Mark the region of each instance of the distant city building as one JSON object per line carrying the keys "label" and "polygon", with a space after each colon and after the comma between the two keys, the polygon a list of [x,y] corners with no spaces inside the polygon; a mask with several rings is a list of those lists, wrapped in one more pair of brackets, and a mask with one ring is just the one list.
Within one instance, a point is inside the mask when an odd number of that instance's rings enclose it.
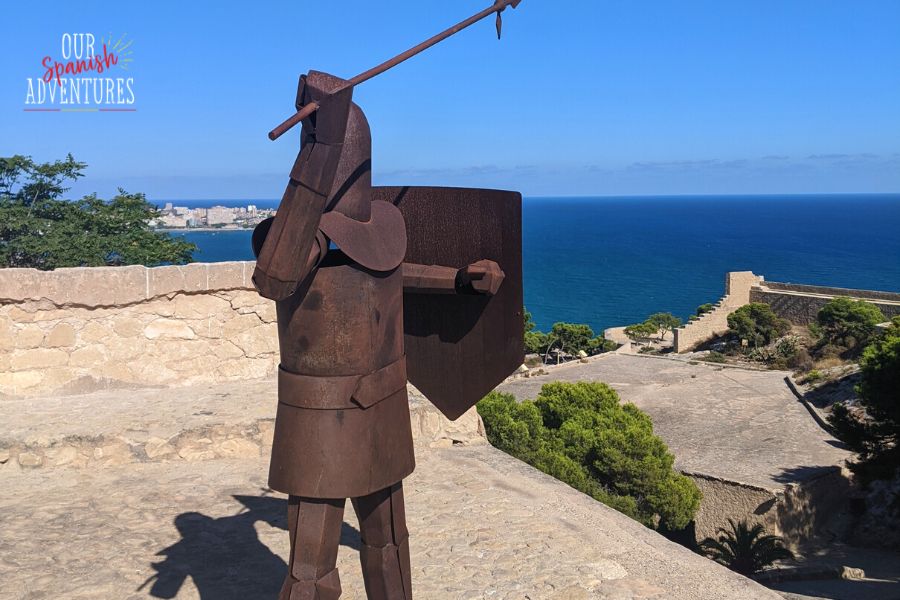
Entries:
{"label": "distant city building", "polygon": [[222,225],[226,225],[234,223],[235,219],[234,209],[221,206],[215,206],[207,210],[207,223],[209,226]]}
{"label": "distant city building", "polygon": [[184,216],[171,214],[163,214],[158,220],[159,226],[169,228],[182,228],[188,226],[188,221]]}
{"label": "distant city building", "polygon": [[160,212],[160,216],[152,222],[151,226],[161,228],[173,228],[224,227],[229,229],[244,228],[251,229],[263,220],[274,215],[276,211],[272,209],[261,209],[256,205],[248,205],[244,207],[233,207],[215,206],[211,208],[191,208],[180,206],[175,206],[169,201]]}

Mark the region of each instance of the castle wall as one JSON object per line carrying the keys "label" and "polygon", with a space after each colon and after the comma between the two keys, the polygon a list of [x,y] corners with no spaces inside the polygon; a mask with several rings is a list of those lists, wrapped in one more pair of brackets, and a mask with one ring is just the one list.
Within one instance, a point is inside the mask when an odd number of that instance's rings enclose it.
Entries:
{"label": "castle wall", "polygon": [[59,269],[49,272],[27,269],[0,269],[0,395],[17,396],[86,391],[100,388],[143,386],[174,386],[262,377],[278,369],[278,344],[274,303],[257,295],[251,283],[253,261],[148,268],[140,266]]}
{"label": "castle wall", "polygon": [[877,306],[888,319],[900,315],[900,294],[845,289],[772,282],[765,282],[763,286],[755,287],[750,291],[750,301],[769,304],[777,315],[788,320],[797,325],[807,325],[816,321],[817,314],[828,301],[837,296],[864,300]]}
{"label": "castle wall", "polygon": [[703,497],[695,522],[696,540],[700,541],[707,537],[718,537],[718,528],[729,528],[728,520],[740,521],[745,520],[752,525],[758,523],[764,526],[767,533],[783,537],[788,547],[795,549],[801,544],[822,533],[827,527],[827,522],[845,509],[851,485],[848,474],[837,467],[825,469],[801,482],[789,484],[781,490],[768,490],[760,487],[694,473],[686,473],[701,490]]}
{"label": "castle wall", "polygon": [[713,310],[688,323],[674,331],[674,352],[686,352],[692,350],[702,343],[714,337],[725,333],[728,329],[727,317],[738,308],[750,302],[751,289],[760,283],[763,278],[748,271],[744,272],[731,272],[726,275],[725,288],[725,295],[714,306]]}

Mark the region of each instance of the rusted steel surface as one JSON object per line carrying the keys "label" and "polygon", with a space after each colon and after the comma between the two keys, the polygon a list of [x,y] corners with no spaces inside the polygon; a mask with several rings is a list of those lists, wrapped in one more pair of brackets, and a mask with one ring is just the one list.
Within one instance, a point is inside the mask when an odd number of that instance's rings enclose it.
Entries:
{"label": "rusted steel surface", "polygon": [[308,274],[306,258],[314,248],[319,222],[334,183],[342,152],[350,114],[352,88],[335,92],[343,80],[314,71],[300,80],[298,95],[309,101],[319,100],[323,108],[316,113],[316,124],[305,123],[301,148],[291,172],[289,181],[276,215],[269,227],[260,248],[253,280],[260,293],[265,297],[279,301],[290,295]]}
{"label": "rusted steel surface", "polygon": [[276,301],[280,355],[278,402],[269,477],[269,487],[290,495],[289,518],[292,558],[279,600],[336,600],[342,592],[335,564],[345,499],[351,498],[360,520],[362,568],[369,600],[412,600],[411,575],[401,481],[416,467],[406,387],[408,378],[450,419],[458,418],[523,362],[521,243],[521,196],[515,192],[434,188],[372,188],[370,127],[362,110],[352,102],[352,88],[493,13],[500,13],[520,0],[497,0],[493,6],[389,61],[348,81],[315,70],[300,79],[295,106],[299,112],[269,135],[273,138],[302,121],[301,148],[276,216],[259,224],[251,239],[258,258],[253,280],[261,295]]}
{"label": "rusted steel surface", "polygon": [[[496,27],[499,40],[501,36],[502,26],[501,14],[508,7],[516,8],[522,0],[497,0],[492,6],[453,26],[416,46],[373,68],[354,77],[336,91],[342,91],[360,84],[400,64],[474,24],[496,12]],[[270,131],[268,135],[269,139],[275,140],[315,112],[319,110],[320,105],[316,100],[298,104],[296,113]]]}
{"label": "rusted steel surface", "polygon": [[[411,382],[449,418],[456,419],[523,363],[524,343],[521,244],[521,195],[515,192],[452,188],[395,187],[374,189],[374,198],[394,203],[402,212],[407,225],[408,246],[405,262],[426,265],[438,264],[464,271],[489,269],[495,281],[503,271],[502,283],[493,295],[469,293],[477,291],[457,287],[458,294],[418,294],[407,288],[404,300],[404,325],[408,375]],[[476,285],[494,285],[484,280]]]}
{"label": "rusted steel surface", "polygon": [[[342,498],[327,500],[290,496],[288,503],[288,525],[291,547],[288,573],[278,600],[337,600],[341,594],[340,580],[336,564],[346,500]],[[397,483],[375,493],[352,499],[352,505],[359,521],[361,546],[360,553],[366,593],[369,600],[412,600],[412,592],[408,532],[405,521],[405,509],[402,483]]]}

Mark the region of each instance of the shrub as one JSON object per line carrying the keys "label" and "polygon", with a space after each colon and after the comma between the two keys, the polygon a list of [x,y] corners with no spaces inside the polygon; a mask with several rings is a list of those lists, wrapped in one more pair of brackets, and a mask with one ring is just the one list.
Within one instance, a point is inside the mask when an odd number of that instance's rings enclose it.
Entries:
{"label": "shrub", "polygon": [[813,384],[823,379],[823,374],[818,370],[814,369],[809,371],[803,379],[802,383],[809,385]]}
{"label": "shrub", "polygon": [[780,318],[774,313],[769,305],[764,303],[751,303],[741,307],[731,314],[727,318],[730,333],[738,339],[747,340],[749,344],[755,348],[769,344],[772,340],[790,331],[790,323],[785,319]]}
{"label": "shrub", "polygon": [[698,306],[695,313],[697,317],[701,316],[707,313],[712,311],[716,307],[711,303],[705,303],[699,306]]}
{"label": "shrub", "polygon": [[900,465],[900,323],[896,322],[882,336],[864,350],[860,362],[861,380],[857,388],[860,406],[864,408],[868,419],[859,419],[843,404],[835,405],[829,420],[838,435],[858,456],[858,462],[851,467],[863,476],[863,480],[892,477]]}
{"label": "shrub", "polygon": [[478,410],[484,420],[489,440],[496,447],[526,462],[652,528],[657,518],[671,529],[681,529],[691,521],[699,507],[700,491],[690,479],[673,469],[674,459],[662,440],[654,435],[650,418],[632,404],[621,404],[615,391],[604,383],[552,383],[544,385],[536,400],[517,403],[512,395],[492,392],[478,404]]}
{"label": "shrub", "polygon": [[711,351],[705,356],[701,359],[707,362],[721,364],[727,362],[727,358],[723,353],[716,351]]}
{"label": "shrub", "polygon": [[708,557],[745,576],[750,576],[778,560],[793,558],[793,554],[784,546],[782,538],[765,534],[764,528],[760,523],[750,527],[746,519],[738,523],[729,518],[730,529],[718,528],[718,538],[707,537],[700,544],[701,551]]}
{"label": "shrub", "polygon": [[810,371],[814,367],[814,362],[808,351],[804,348],[800,348],[794,355],[787,359],[786,366],[797,371],[804,372]]}
{"label": "shrub", "polygon": [[817,322],[823,332],[823,339],[830,344],[843,346],[849,349],[861,349],[870,343],[876,334],[876,325],[887,320],[877,306],[864,301],[838,297],[831,300],[820,310],[817,316]]}

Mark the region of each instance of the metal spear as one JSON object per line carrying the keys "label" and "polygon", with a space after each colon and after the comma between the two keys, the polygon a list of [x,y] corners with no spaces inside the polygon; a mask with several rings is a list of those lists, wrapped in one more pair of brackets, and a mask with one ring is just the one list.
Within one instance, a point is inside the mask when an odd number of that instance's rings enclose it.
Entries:
{"label": "metal spear", "polygon": [[[375,67],[356,76],[332,92],[336,93],[364,82],[394,67],[496,12],[498,40],[500,38],[502,25],[501,14],[509,5],[514,9],[520,4],[521,0],[496,0],[492,6],[455,25],[418,45]],[[275,140],[306,118],[318,109],[319,105],[314,102],[310,102],[286,120],[269,132],[268,136],[270,140]]]}

